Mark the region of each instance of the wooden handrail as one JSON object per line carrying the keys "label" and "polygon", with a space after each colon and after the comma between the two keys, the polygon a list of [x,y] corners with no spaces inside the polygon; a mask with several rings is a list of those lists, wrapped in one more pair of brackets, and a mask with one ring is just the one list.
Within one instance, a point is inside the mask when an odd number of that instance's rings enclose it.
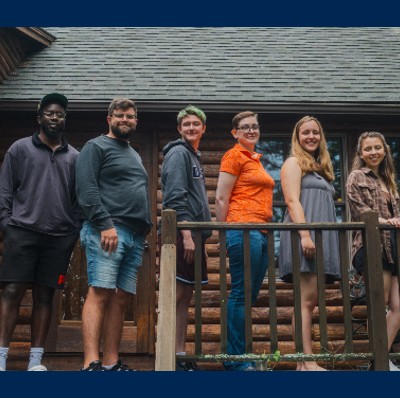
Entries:
{"label": "wooden handrail", "polygon": [[[321,354],[302,355],[302,339],[300,293],[300,260],[298,250],[293,250],[293,261],[294,265],[293,276],[295,323],[295,343],[297,354],[287,354],[279,356],[282,361],[334,359],[346,361],[350,360],[372,360],[374,370],[387,370],[389,356],[387,348],[387,338],[386,329],[381,326],[385,324],[385,312],[380,242],[380,230],[392,227],[379,225],[377,213],[372,212],[363,214],[363,222],[325,223],[253,223],[193,222],[176,222],[175,211],[163,209],[161,218],[162,234],[160,265],[160,278],[157,333],[156,370],[175,370],[175,333],[176,307],[175,288],[176,266],[176,233],[183,228],[193,230],[196,242],[201,242],[201,230],[219,230],[220,241],[220,277],[221,289],[220,293],[221,319],[221,352],[214,355],[202,355],[201,322],[201,245],[196,243],[195,266],[196,281],[195,286],[195,355],[185,356],[188,360],[193,359],[201,361],[245,360],[264,361],[273,357],[278,345],[277,332],[276,297],[269,297],[270,313],[271,353],[259,355],[251,353],[252,334],[251,305],[250,289],[245,289],[246,324],[245,322],[246,354],[239,356],[226,355],[227,324],[226,320],[227,282],[225,231],[230,230],[244,230],[244,252],[245,264],[250,262],[249,239],[249,230],[268,230],[270,271],[268,275],[271,282],[270,294],[275,295],[275,262],[273,232],[281,230],[312,230],[316,231],[317,267],[319,301]],[[322,230],[334,230],[338,231],[341,263],[343,308],[344,312],[344,326],[346,335],[344,353],[327,353],[327,319],[324,294],[325,286],[323,271]],[[369,352],[361,353],[353,353],[351,314],[348,271],[349,267],[348,239],[347,232],[354,230],[362,230],[366,255],[366,267],[369,345]],[[298,233],[292,233],[292,246],[298,248]],[[248,286],[249,272],[245,267],[245,286]],[[400,237],[397,236],[398,245]]]}

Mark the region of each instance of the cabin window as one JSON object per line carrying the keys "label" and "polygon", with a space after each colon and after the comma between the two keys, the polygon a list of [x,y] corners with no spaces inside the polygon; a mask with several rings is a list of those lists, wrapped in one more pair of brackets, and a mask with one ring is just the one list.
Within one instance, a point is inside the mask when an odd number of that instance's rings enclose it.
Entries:
{"label": "cabin window", "polygon": [[[284,161],[289,156],[290,148],[290,137],[277,137],[265,139],[261,138],[256,148],[257,152],[263,154],[261,161],[264,167],[274,180],[275,184],[274,195],[273,222],[282,222],[283,220],[286,208],[284,201],[281,184],[280,175],[280,171]],[[328,148],[331,156],[335,175],[334,187],[336,192],[335,197],[335,206],[338,221],[347,221],[345,206],[345,181],[343,181],[344,172],[343,171],[343,139],[340,137],[327,139]],[[279,253],[279,232],[275,232],[275,254]],[[400,153],[400,138],[398,144],[399,155]]]}
{"label": "cabin window", "polygon": [[394,162],[395,169],[397,174],[397,186],[400,191],[400,138],[398,137],[385,137],[388,145],[392,152],[392,154]]}

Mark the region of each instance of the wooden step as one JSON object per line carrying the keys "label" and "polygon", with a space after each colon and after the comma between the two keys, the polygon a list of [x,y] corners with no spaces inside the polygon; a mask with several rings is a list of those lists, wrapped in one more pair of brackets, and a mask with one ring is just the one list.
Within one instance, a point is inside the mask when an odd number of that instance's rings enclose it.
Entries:
{"label": "wooden step", "polygon": [[[202,290],[220,290],[221,283],[220,281],[220,277],[219,273],[208,273],[208,283],[203,285],[202,286]],[[275,282],[276,290],[293,290],[293,284],[283,282],[278,278]],[[336,282],[338,283],[326,284],[325,287],[326,289],[335,290],[341,291],[340,283]],[[262,289],[268,289],[270,285],[267,276],[262,283]],[[228,272],[227,277],[227,288],[230,289],[231,283],[231,277]]]}
{"label": "wooden step", "polygon": [[[216,307],[207,307],[202,309],[202,324],[220,324],[220,308]],[[261,307],[252,307],[252,320],[253,324],[264,324],[270,322],[269,313],[269,308]],[[340,306],[328,306],[326,309],[328,323],[339,323],[343,322],[343,308]],[[293,307],[286,306],[284,307],[277,307],[277,320],[278,324],[291,324],[292,315],[293,311]],[[352,313],[354,318],[360,320],[366,320],[367,316],[367,310],[365,306],[355,306]],[[193,325],[195,318],[195,310],[193,306],[189,310],[189,323]],[[319,318],[319,312],[317,307],[313,313],[313,322],[317,322]]]}
{"label": "wooden step", "polygon": [[[202,307],[220,307],[220,290],[203,290],[202,295]],[[294,301],[293,298],[293,290],[279,289],[276,294],[277,307],[293,306]],[[342,297],[341,293],[339,289],[327,289],[325,296],[326,306],[342,306]],[[257,307],[269,307],[269,290],[261,290],[258,298],[254,306]],[[194,304],[194,297],[191,302],[192,307]],[[157,293],[157,301],[158,299],[158,291]]]}
{"label": "wooden step", "polygon": [[[331,370],[356,370],[361,367],[368,367],[368,361],[363,360],[361,361],[335,361],[333,364],[328,361],[324,362],[319,362],[320,365]],[[202,345],[202,355],[211,355],[220,352],[220,345],[216,342],[204,342]],[[293,341],[282,341],[277,345],[281,355],[288,354],[292,354],[296,353]],[[261,354],[270,353],[270,342],[257,342],[257,341],[252,344],[254,354]],[[297,364],[287,361],[286,362],[270,363],[267,365],[274,370],[294,370]],[[328,342],[328,348],[331,353],[339,353],[344,352],[344,340],[336,340]],[[354,352],[359,353],[368,352],[368,341],[364,340],[354,341]],[[214,370],[223,370],[222,364],[208,363],[198,362],[199,367],[203,369]],[[194,342],[186,343],[186,350],[189,356],[194,354]],[[319,342],[313,342],[313,352],[318,353],[320,349]]]}
{"label": "wooden step", "polygon": [[[202,342],[220,342],[221,329],[219,324],[202,324]],[[271,337],[271,330],[269,325],[252,324],[253,341],[270,341]],[[327,337],[329,341],[344,340],[345,338],[345,332],[344,325],[341,323],[327,324]],[[289,341],[293,340],[292,333],[292,326],[287,324],[277,324],[278,341]],[[318,324],[314,323],[312,326],[312,338],[315,342],[320,340],[320,329]],[[188,325],[187,342],[195,342],[195,325]],[[359,332],[353,339],[365,338],[366,327],[363,328],[364,333]]]}
{"label": "wooden step", "polygon": [[[82,368],[83,354],[80,352],[66,352],[62,353],[45,353],[43,363],[50,371],[78,371]],[[7,370],[21,371],[25,371],[27,366],[30,346],[28,343],[12,343],[10,349],[9,357],[7,363]],[[120,356],[121,360],[132,368],[142,371],[154,371],[155,355],[142,355],[138,354],[122,353]],[[368,361],[347,361],[334,363],[324,362],[320,362],[320,365],[332,370],[356,370],[362,366],[367,367]],[[284,361],[276,363],[271,361],[267,364],[263,364],[265,369],[278,370],[294,370],[296,365],[292,362]],[[198,362],[199,369],[213,371],[224,371],[223,364],[217,362]],[[294,342],[279,342],[279,349],[281,354],[287,354],[294,353]],[[219,347],[218,343],[202,343],[203,354],[210,354],[219,352]],[[262,342],[253,342],[253,352],[260,354],[269,352],[269,344]],[[364,341],[354,342],[355,352],[366,352],[368,349],[368,343]],[[330,342],[330,349],[334,352],[342,352],[344,344],[343,341]],[[194,349],[194,343],[188,343],[187,346],[188,355],[193,355]],[[313,343],[313,350],[317,353],[319,349],[319,342]]]}
{"label": "wooden step", "polygon": [[[43,365],[45,365],[49,371],[80,371],[83,365],[83,353],[81,352],[55,353],[45,352],[43,359]],[[147,355],[127,353],[121,353],[119,357],[123,362],[133,369],[141,371],[154,371],[155,367],[155,355]],[[28,363],[30,345],[25,343],[25,347],[10,347],[10,352],[7,361],[7,370],[16,371],[26,371]]]}

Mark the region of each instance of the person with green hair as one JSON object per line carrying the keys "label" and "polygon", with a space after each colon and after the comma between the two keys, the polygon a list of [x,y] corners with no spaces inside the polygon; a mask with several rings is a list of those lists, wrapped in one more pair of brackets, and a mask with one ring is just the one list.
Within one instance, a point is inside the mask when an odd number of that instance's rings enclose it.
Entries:
{"label": "person with green hair", "polygon": [[[200,160],[199,144],[206,129],[206,116],[202,110],[190,104],[178,113],[177,120],[177,128],[181,138],[168,143],[163,149],[164,158],[161,175],[161,183],[163,199],[162,201],[163,209],[172,209],[176,211],[177,221],[184,222],[202,221],[206,222],[211,220],[204,174]],[[176,294],[176,353],[181,356],[186,354],[185,347],[187,332],[189,304],[192,298],[195,281],[195,272],[194,261],[195,243],[190,230],[180,230],[177,237]],[[207,268],[207,256],[205,250],[205,242],[210,235],[212,231],[202,231],[202,284],[208,283]],[[175,370],[192,371],[198,369],[194,361],[177,361]]]}

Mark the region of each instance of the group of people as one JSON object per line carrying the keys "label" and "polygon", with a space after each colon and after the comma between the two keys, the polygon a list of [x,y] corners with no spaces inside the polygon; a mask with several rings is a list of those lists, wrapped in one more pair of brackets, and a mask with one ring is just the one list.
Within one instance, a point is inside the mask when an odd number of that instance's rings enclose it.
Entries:
{"label": "group of people", "polygon": [[[232,135],[237,141],[233,148],[227,151],[221,161],[215,200],[216,220],[224,222],[267,223],[272,221],[274,181],[264,168],[260,160],[262,155],[255,151],[260,137],[260,127],[257,113],[246,111],[236,114],[232,121]],[[305,116],[295,124],[292,136],[290,155],[281,168],[281,184],[287,209],[283,220],[287,223],[336,222],[333,181],[335,176],[322,125],[316,117]],[[161,180],[163,196],[163,207],[176,210],[178,221],[210,221],[203,171],[199,173],[200,141],[206,129],[206,118],[204,112],[195,107],[186,108],[185,118],[178,117],[178,130],[182,138],[165,146]],[[371,210],[379,212],[379,222],[400,228],[399,197],[393,160],[390,149],[383,135],[377,132],[365,132],[359,138],[352,169],[347,182],[347,197],[353,221],[361,221],[361,214]],[[228,230],[226,234],[226,242],[231,280],[231,288],[228,303],[228,320],[227,355],[240,355],[245,353],[244,253],[244,234],[242,230]],[[312,314],[318,302],[315,233],[309,230],[299,230],[301,319],[303,352],[312,355]],[[186,354],[185,347],[189,307],[195,282],[194,269],[194,240],[189,230],[181,230],[177,238],[177,311],[176,352],[180,359]],[[396,264],[397,258],[393,232],[382,230],[381,235],[385,302],[387,307],[388,351],[400,328],[400,295]],[[267,231],[249,230],[250,250],[251,300],[253,305],[257,299],[268,267],[268,250]],[[322,231],[323,253],[323,266],[327,284],[341,279],[338,235],[336,231]],[[282,281],[293,282],[293,264],[291,236],[289,231],[281,231],[280,236],[279,270]],[[361,274],[365,273],[363,257],[364,253],[361,232],[354,231],[351,255],[354,268]],[[255,371],[257,366],[251,362],[225,361],[224,366],[226,370]],[[296,371],[320,371],[327,370],[312,361],[298,361]],[[207,283],[207,269],[204,245],[207,235],[203,235],[202,246],[202,283]],[[176,370],[197,370],[197,364],[192,361],[177,361]],[[393,371],[400,370],[389,360],[389,368]],[[293,314],[293,335],[295,326]]]}
{"label": "group of people", "polygon": [[[71,254],[79,236],[87,258],[88,290],[82,313],[82,330],[84,349],[83,371],[132,371],[118,357],[126,305],[136,289],[138,271],[141,266],[146,236],[152,227],[148,189],[148,178],[140,156],[129,144],[138,122],[136,103],[126,98],[115,98],[108,107],[108,132],[87,142],[79,153],[63,137],[69,100],[62,94],[52,93],[43,97],[39,104],[37,118],[39,129],[33,136],[18,140],[7,151],[0,172],[0,226],[4,236],[3,262],[0,266],[0,371],[5,370],[10,342],[17,322],[20,304],[28,287],[32,286],[31,348],[28,371],[46,371],[42,358],[51,319],[55,289],[63,289]],[[258,114],[245,110],[232,119],[232,134],[237,143],[222,157],[216,193],[216,220],[224,222],[267,223],[272,221],[274,181],[264,168],[255,149],[260,137]],[[284,222],[336,222],[333,185],[334,173],[323,129],[317,118],[305,116],[294,126],[290,155],[281,168],[281,183],[287,209]],[[196,106],[189,105],[177,114],[177,129],[180,137],[164,146],[161,179],[163,208],[175,209],[179,222],[211,221],[211,217],[199,147],[206,130],[206,114]],[[356,222],[368,210],[378,211],[380,223],[400,227],[399,195],[392,156],[383,134],[368,131],[360,136],[346,191],[352,218]],[[228,230],[226,235],[231,285],[228,303],[228,355],[245,354],[244,249],[244,235],[242,230]],[[189,308],[195,283],[194,259],[195,241],[190,230],[182,229],[177,234],[176,299],[176,352],[180,359],[185,355]],[[300,275],[303,348],[305,354],[312,354],[312,313],[318,301],[315,236],[308,230],[299,230]],[[400,328],[400,297],[396,263],[397,255],[393,232],[382,229],[382,256],[389,350]],[[268,244],[266,231],[250,230],[251,301],[255,304],[268,268]],[[323,231],[323,263],[327,281],[339,280],[341,276],[337,232]],[[282,231],[279,260],[280,277],[285,281],[292,281],[293,268],[290,231]],[[357,272],[364,273],[364,252],[361,232],[357,231],[353,235],[352,261]],[[202,231],[202,261],[201,283],[208,283],[206,243],[212,231]],[[255,363],[228,361],[223,364],[226,370],[256,371]],[[325,370],[314,361],[297,362],[297,370]],[[197,369],[196,362],[180,360],[176,364],[176,370],[192,371]],[[400,370],[390,361],[390,370]]]}
{"label": "group of people", "polygon": [[[148,189],[148,177],[139,155],[130,145],[129,141],[136,129],[138,119],[136,104],[128,98],[116,98],[108,105],[108,132],[87,142],[80,153],[67,143],[63,135],[66,122],[68,100],[63,94],[53,93],[43,97],[39,103],[37,117],[39,131],[14,143],[6,153],[0,172],[0,223],[4,238],[3,260],[0,269],[1,294],[0,305],[0,371],[6,370],[6,363],[11,339],[17,322],[21,301],[28,287],[32,285],[31,348],[27,371],[47,371],[42,362],[46,338],[50,327],[54,290],[63,288],[72,251],[79,236],[87,258],[88,292],[83,306],[82,327],[84,350],[83,371],[131,371],[129,367],[121,362],[118,356],[124,320],[124,311],[130,296],[136,292],[137,273],[141,265],[146,235],[152,227]],[[100,362],[100,345],[102,341],[103,355]]]}

